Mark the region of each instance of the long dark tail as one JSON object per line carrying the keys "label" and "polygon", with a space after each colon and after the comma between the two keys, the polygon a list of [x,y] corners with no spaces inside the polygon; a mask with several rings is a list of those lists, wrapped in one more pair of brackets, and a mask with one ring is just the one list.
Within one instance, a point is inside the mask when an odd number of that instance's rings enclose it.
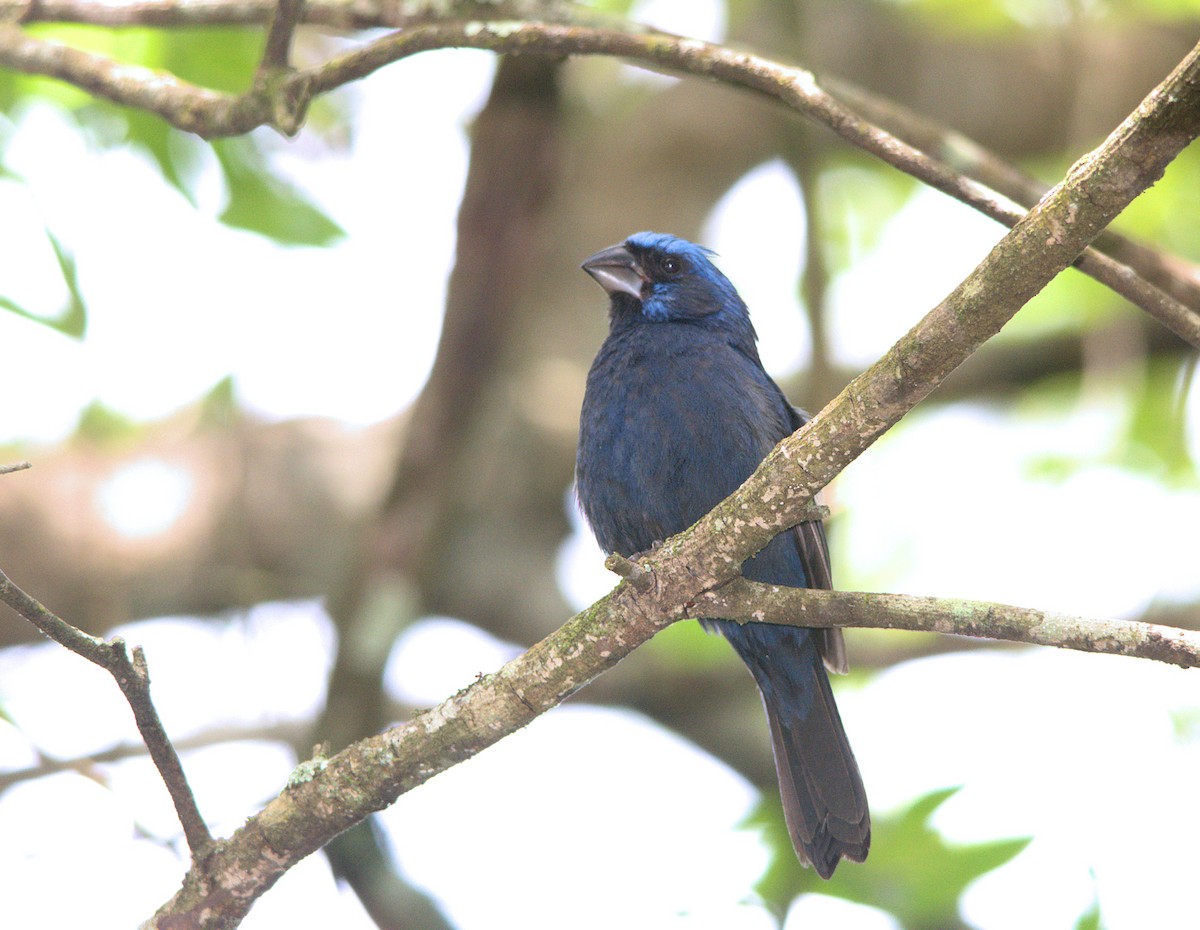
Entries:
{"label": "long dark tail", "polygon": [[822,878],[830,878],[842,857],[859,862],[866,858],[870,842],[870,819],[864,786],[832,694],[829,680],[812,633],[804,629],[756,623],[742,626],[726,620],[712,624],[728,639],[753,674],[761,692],[771,732],[775,763],[786,821],[795,851],[802,862],[810,863]]}

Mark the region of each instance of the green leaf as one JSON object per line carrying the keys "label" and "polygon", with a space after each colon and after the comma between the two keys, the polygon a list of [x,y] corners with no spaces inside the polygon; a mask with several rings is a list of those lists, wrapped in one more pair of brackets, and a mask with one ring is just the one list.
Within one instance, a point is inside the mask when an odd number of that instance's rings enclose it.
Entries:
{"label": "green leaf", "polygon": [[19,305],[10,299],[0,295],[0,307],[22,317],[49,327],[65,335],[81,340],[86,333],[87,321],[86,306],[79,289],[75,261],[73,256],[48,229],[45,234],[53,250],[69,294],[67,304],[54,317],[33,312]]}
{"label": "green leaf", "polygon": [[200,406],[200,422],[205,426],[216,429],[228,429],[236,420],[239,412],[233,376],[226,376],[216,383],[202,398]]}
{"label": "green leaf", "polygon": [[[250,87],[262,52],[265,33],[261,28],[207,27],[167,31],[151,28],[131,27],[118,30],[86,24],[53,23],[32,25],[27,28],[36,37],[109,57],[118,61],[169,73],[189,83],[227,93],[241,93]],[[60,99],[72,109],[93,99],[90,94],[62,82],[48,81],[49,85],[65,89]],[[49,91],[48,96],[59,96],[59,91]]]}
{"label": "green leaf", "polygon": [[141,427],[133,420],[115,411],[98,401],[94,401],[81,412],[75,431],[76,438],[98,445],[104,445],[121,442],[135,438],[141,433]]}
{"label": "green leaf", "polygon": [[820,173],[817,186],[824,248],[831,273],[838,273],[850,268],[876,248],[887,225],[907,203],[919,187],[913,179],[857,153],[838,153]]}
{"label": "green leaf", "polygon": [[344,230],[306,199],[298,190],[270,174],[257,149],[248,139],[229,139],[213,142],[213,149],[224,172],[230,195],[230,203],[220,217],[221,221],[232,227],[255,232],[282,243],[292,245],[322,246],[331,244],[344,236]]}
{"label": "green leaf", "polygon": [[165,180],[186,197],[194,208],[196,200],[186,176],[189,165],[182,163],[179,153],[184,147],[178,143],[185,135],[167,124],[161,118],[142,111],[131,110],[126,113],[127,131],[127,141],[142,149],[151,156]]}
{"label": "green leaf", "polygon": [[1079,919],[1074,926],[1074,930],[1101,930],[1102,926],[1101,915],[1099,901],[1095,900],[1090,908]]}
{"label": "green leaf", "polygon": [[1194,358],[1181,361],[1169,360],[1151,361],[1146,367],[1137,392],[1125,439],[1116,450],[1118,463],[1131,470],[1139,470],[1165,481],[1180,483],[1188,482],[1195,477],[1196,469],[1189,450],[1185,412],[1186,397],[1181,396],[1182,385],[1188,384]]}
{"label": "green leaf", "polygon": [[73,256],[51,232],[47,231],[47,237],[53,249],[69,293],[68,305],[53,326],[67,335],[80,339],[85,335],[87,322],[86,306],[79,288],[76,264]]}
{"label": "green leaf", "polygon": [[1031,838],[1010,838],[963,846],[950,845],[928,823],[935,811],[959,789],[955,787],[934,791],[916,800],[910,807],[891,816],[874,818],[871,854],[865,867],[845,862],[827,883],[797,863],[788,835],[778,799],[763,800],[745,824],[760,829],[772,852],[772,861],[756,888],[766,904],[781,917],[797,894],[817,892],[881,908],[893,914],[907,930],[958,926],[958,900],[967,884],[1009,861],[1026,848]]}

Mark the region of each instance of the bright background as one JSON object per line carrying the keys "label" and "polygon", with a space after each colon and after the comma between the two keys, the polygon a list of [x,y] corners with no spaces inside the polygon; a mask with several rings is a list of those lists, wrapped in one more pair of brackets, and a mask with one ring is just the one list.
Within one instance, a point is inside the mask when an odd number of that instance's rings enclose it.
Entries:
{"label": "bright background", "polygon": [[[439,314],[395,311],[397,273],[406,307],[441,307],[455,252],[454,219],[468,165],[468,122],[485,100],[495,64],[482,53],[427,54],[370,77],[349,95],[356,132],[340,146],[266,144],[266,163],[346,233],[320,246],[287,245],[219,221],[229,193],[217,158],[189,139],[191,204],[141,151],[90,139],[63,106],[40,100],[1,116],[0,294],[24,308],[56,308],[69,298],[44,228],[70,245],[89,315],[81,341],[0,311],[0,441],[18,458],[66,443],[94,403],[136,422],[167,418],[231,377],[239,405],[270,422],[321,416],[351,434],[400,415],[421,391],[439,339]],[[1036,649],[980,649],[929,655],[835,683],[877,818],[928,808],[931,848],[953,851],[1005,839],[1031,838],[1016,856],[966,886],[957,913],[972,928],[1188,927],[1194,919],[1193,879],[1200,864],[1189,816],[1200,775],[1200,695],[1193,674],[1144,662]],[[840,587],[995,600],[1085,615],[1131,617],[1200,601],[1194,526],[1200,525],[1200,411],[1193,368],[1167,379],[1187,468],[1130,462],[1129,439],[1149,370],[1134,363],[1083,383],[990,403],[969,399],[918,411],[836,482],[835,572]],[[740,773],[638,712],[586,703],[587,695],[404,797],[380,818],[399,869],[460,927],[776,927],[757,887],[772,858],[761,830],[749,823],[761,795]],[[298,760],[279,732],[304,732],[322,705],[335,631],[318,600],[269,602],[220,618],[162,617],[127,624],[114,631],[148,648],[159,710],[179,741],[224,727],[243,735],[185,751],[183,761],[215,833],[227,834],[277,792]],[[186,865],[173,812],[149,763],[138,756],[0,786],[0,921],[6,926],[130,927],[171,895]],[[830,286],[831,343],[838,363],[861,367],[872,360],[973,267],[1001,233],[997,226],[933,193],[909,193]],[[802,195],[786,165],[770,160],[743,177],[712,210],[701,236],[751,306],[768,368],[784,381],[805,365],[812,347],[795,290],[805,250]],[[0,650],[0,776],[55,759],[77,759],[135,741],[127,710],[108,676],[49,643]],[[392,646],[386,686],[396,702],[431,706],[520,650],[457,619],[429,617],[409,627]],[[136,455],[103,486],[94,504],[122,536],[151,542],[184,515],[197,478],[166,459]],[[244,926],[374,926],[317,855],[290,873],[254,910]],[[882,890],[872,906],[812,892],[795,899],[785,926],[900,927]],[[568,600],[581,608],[613,583],[574,511],[556,569]],[[719,3],[636,3],[634,18],[689,35],[720,38],[726,26]],[[392,209],[369,195],[395,184],[398,152],[410,178],[404,207],[420,224],[397,223]],[[582,277],[564,304],[603,313],[603,297]],[[877,844],[864,874],[880,859],[922,855],[926,847],[885,850]],[[656,87],[662,80],[625,69],[621,80]],[[937,805],[931,792],[962,786]],[[30,592],[54,606],[54,591]]]}

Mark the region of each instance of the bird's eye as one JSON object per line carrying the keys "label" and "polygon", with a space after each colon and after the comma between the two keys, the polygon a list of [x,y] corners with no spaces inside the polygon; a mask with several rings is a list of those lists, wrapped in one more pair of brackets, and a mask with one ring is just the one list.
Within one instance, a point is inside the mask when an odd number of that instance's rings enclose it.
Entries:
{"label": "bird's eye", "polygon": [[674,275],[679,273],[682,269],[682,264],[679,259],[672,257],[667,257],[662,260],[661,267],[663,272],[669,275]]}

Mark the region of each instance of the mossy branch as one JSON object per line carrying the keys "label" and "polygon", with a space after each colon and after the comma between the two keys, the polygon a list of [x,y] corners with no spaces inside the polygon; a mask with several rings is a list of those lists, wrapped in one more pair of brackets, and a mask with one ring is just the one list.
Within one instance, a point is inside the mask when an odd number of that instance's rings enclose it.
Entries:
{"label": "mossy branch", "polygon": [[[146,927],[235,927],[252,903],[291,866],[342,831],[438,773],[486,748],[570,696],[670,623],[698,612],[734,610],[733,595],[745,597],[735,609],[745,618],[776,612],[775,619],[792,619],[791,609],[812,623],[824,598],[840,609],[876,609],[892,618],[907,613],[911,627],[1116,652],[1112,622],[1070,621],[1043,613],[1021,624],[1011,608],[881,596],[755,589],[739,579],[740,564],[779,532],[806,517],[813,495],[926,395],[1077,255],[1200,131],[1200,47],[1094,152],[1085,157],[946,299],[799,432],[780,443],[745,484],[697,524],[633,563],[616,562],[631,578],[521,656],[413,720],[311,765],[259,814],[193,866],[180,890]],[[1196,665],[1196,635],[1146,626],[1128,653]]]}
{"label": "mossy branch", "polygon": [[[889,122],[914,126],[872,98],[836,82],[831,94],[811,72],[751,54],[626,23],[613,23],[570,4],[451,2],[407,2],[375,9],[325,0],[266,3],[233,0],[199,3],[167,0],[121,5],[0,0],[0,67],[62,79],[107,100],[152,112],[177,128],[209,138],[244,134],[267,125],[290,137],[300,130],[312,99],[412,55],[445,48],[474,48],[509,54],[617,56],[647,68],[710,78],[771,97],[832,130],[846,141],[1008,226],[1015,227],[1025,212],[1013,201],[865,118],[846,101],[856,101],[869,112],[893,114]],[[225,94],[190,84],[173,75],[133,65],[29,35],[14,23],[23,20],[47,21],[55,18],[113,24],[193,25],[199,23],[270,23],[262,64],[251,87],[243,94]],[[1200,348],[1200,275],[1187,264],[1113,236],[1094,248],[1082,249],[1073,261],[1085,272],[1148,313],[1192,345]],[[302,21],[344,26],[397,25],[396,31],[306,70],[285,68],[292,30]],[[927,125],[911,134],[928,139]]]}

